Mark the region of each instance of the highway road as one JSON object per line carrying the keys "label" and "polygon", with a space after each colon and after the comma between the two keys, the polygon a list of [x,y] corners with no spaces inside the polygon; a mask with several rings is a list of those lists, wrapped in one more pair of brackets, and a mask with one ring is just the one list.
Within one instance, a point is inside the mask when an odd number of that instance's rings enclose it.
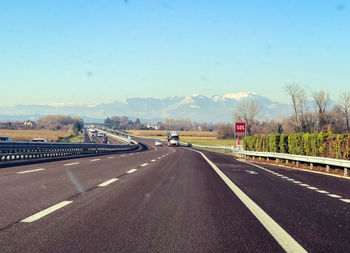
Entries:
{"label": "highway road", "polygon": [[185,148],[165,147],[155,147],[152,140],[138,140],[146,145],[147,149],[137,152],[90,157],[11,167],[0,169],[0,252],[285,252],[350,252],[350,180],[268,165],[259,165],[245,162],[228,155]]}

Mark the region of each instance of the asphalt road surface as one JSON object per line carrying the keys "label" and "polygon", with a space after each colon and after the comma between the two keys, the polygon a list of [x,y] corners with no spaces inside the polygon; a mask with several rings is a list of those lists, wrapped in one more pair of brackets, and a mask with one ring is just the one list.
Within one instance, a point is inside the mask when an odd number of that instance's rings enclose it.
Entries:
{"label": "asphalt road surface", "polygon": [[141,152],[106,155],[4,168],[0,169],[0,252],[285,252],[350,252],[350,180],[274,166],[249,164],[227,155],[203,151],[199,154],[195,149],[170,147],[155,147],[152,140],[139,140],[149,148]]}

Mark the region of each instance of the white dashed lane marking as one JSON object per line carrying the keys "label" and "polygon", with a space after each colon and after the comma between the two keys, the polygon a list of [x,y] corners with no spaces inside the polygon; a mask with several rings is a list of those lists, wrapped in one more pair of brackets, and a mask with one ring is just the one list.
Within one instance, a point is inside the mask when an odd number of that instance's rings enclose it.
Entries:
{"label": "white dashed lane marking", "polygon": [[133,172],[137,171],[137,169],[132,169],[126,172],[127,173],[131,174],[129,173],[135,173]]}
{"label": "white dashed lane marking", "polygon": [[139,166],[143,167],[149,165],[147,164],[149,163],[145,163]]}
{"label": "white dashed lane marking", "polygon": [[64,166],[70,166],[79,164],[79,162],[74,162],[72,163],[64,164]]}
{"label": "white dashed lane marking", "polygon": [[319,193],[325,194],[330,197],[338,199],[346,203],[350,203],[350,199],[346,199],[339,195],[335,194],[331,194],[327,191],[318,189],[319,188],[311,186],[308,184],[306,184],[288,177],[275,172],[267,169],[258,165],[251,163],[243,161],[240,162],[242,162],[253,166],[261,169],[274,175],[281,177],[282,179],[286,179],[286,180],[307,188],[311,190],[313,190]]}
{"label": "white dashed lane marking", "polygon": [[22,174],[35,172],[45,170],[44,168],[39,168],[41,169],[37,169],[22,171],[16,173],[18,174]]}
{"label": "white dashed lane marking", "polygon": [[112,178],[112,179],[105,181],[105,182],[98,185],[100,187],[104,187],[120,179],[118,178]]}
{"label": "white dashed lane marking", "polygon": [[91,159],[93,160],[89,160],[92,162],[99,161],[101,159]]}
{"label": "white dashed lane marking", "polygon": [[342,197],[336,194],[326,194],[329,196],[335,198],[342,198]]}
{"label": "white dashed lane marking", "polygon": [[41,211],[37,213],[22,220],[20,221],[22,222],[29,223],[37,220],[61,208],[62,208],[67,205],[73,202],[74,201],[63,201],[55,205]]}
{"label": "white dashed lane marking", "polygon": [[156,160],[157,159],[152,159],[151,162],[155,162]]}

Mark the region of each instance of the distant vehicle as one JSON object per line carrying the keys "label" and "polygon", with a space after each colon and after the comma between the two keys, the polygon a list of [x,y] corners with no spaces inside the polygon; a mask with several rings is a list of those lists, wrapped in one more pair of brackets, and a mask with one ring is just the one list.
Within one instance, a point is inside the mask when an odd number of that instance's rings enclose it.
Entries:
{"label": "distant vehicle", "polygon": [[104,145],[105,144],[109,144],[108,138],[105,136],[103,140]]}
{"label": "distant vehicle", "polygon": [[34,138],[36,139],[32,139],[31,142],[42,143],[47,142],[47,140],[42,138]]}
{"label": "distant vehicle", "polygon": [[178,133],[174,131],[175,132],[168,133],[167,138],[168,146],[179,146],[179,135]]}
{"label": "distant vehicle", "polygon": [[98,132],[97,136],[99,137],[103,137],[103,133],[102,132]]}
{"label": "distant vehicle", "polygon": [[0,136],[0,142],[9,142],[13,141],[10,137],[6,137]]}
{"label": "distant vehicle", "polygon": [[163,144],[160,140],[156,140],[155,142],[155,146],[163,146]]}

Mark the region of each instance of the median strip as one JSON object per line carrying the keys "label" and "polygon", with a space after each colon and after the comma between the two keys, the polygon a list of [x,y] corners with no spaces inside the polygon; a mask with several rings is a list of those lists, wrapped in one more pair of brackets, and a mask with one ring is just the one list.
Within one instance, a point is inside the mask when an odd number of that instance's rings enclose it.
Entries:
{"label": "median strip", "polygon": [[16,173],[18,174],[22,174],[35,172],[45,170],[44,168],[39,168],[41,169],[37,169],[22,171]]}
{"label": "median strip", "polygon": [[118,178],[112,178],[112,179],[105,181],[105,182],[98,185],[100,187],[104,187],[120,179]]}
{"label": "median strip", "polygon": [[35,214],[26,218],[22,220],[21,221],[21,222],[28,223],[35,221],[57,210],[64,207],[65,206],[73,202],[74,201],[63,201],[59,203]]}

